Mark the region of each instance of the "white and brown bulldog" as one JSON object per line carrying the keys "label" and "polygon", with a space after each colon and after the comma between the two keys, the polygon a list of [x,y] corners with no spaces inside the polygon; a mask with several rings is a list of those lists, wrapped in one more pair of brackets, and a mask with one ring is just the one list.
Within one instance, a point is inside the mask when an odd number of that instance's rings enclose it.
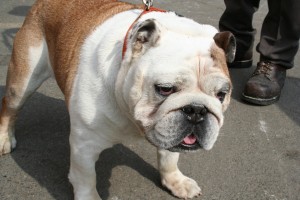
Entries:
{"label": "white and brown bulldog", "polygon": [[223,122],[223,113],[228,106],[232,87],[226,63],[232,61],[235,53],[235,39],[229,32],[218,32],[214,27],[197,23],[193,20],[178,16],[173,12],[167,12],[153,9],[143,13],[143,7],[113,0],[78,0],[74,1],[64,0],[38,0],[33,6],[24,23],[15,38],[12,55],[8,71],[6,91],[2,101],[0,120],[0,155],[11,152],[16,146],[14,134],[14,125],[18,111],[29,96],[48,78],[53,75],[65,96],[70,116],[71,127],[70,140],[71,152],[69,177],[74,189],[75,199],[100,199],[96,189],[95,163],[101,151],[126,138],[136,135],[142,135],[158,149],[158,167],[163,185],[179,198],[193,198],[202,192],[195,181],[182,174],[177,166],[180,151],[192,151],[202,148],[207,150],[211,149],[216,140]]}

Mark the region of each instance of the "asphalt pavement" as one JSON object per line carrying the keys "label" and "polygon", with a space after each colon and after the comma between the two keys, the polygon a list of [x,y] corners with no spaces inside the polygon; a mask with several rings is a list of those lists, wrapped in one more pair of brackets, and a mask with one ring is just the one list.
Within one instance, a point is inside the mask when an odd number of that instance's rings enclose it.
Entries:
{"label": "asphalt pavement", "polygon": [[[300,65],[299,52],[295,61],[295,67],[289,71],[281,98],[277,104],[263,107],[246,104],[239,99],[246,81],[251,74],[255,67],[248,69],[230,69],[234,87],[231,104],[226,114],[225,122],[217,142],[212,150],[193,153],[186,153],[181,155],[179,166],[183,173],[195,179],[199,184],[203,192],[200,200],[300,200]],[[69,127],[69,119],[62,94],[56,85],[55,79],[49,79],[42,86],[28,101],[20,113],[16,126],[16,137],[19,145],[11,154],[0,157],[0,200],[48,200],[52,199],[65,200],[73,198],[72,189],[67,177],[69,165],[69,147],[68,143]],[[156,149],[145,141],[141,140],[137,142],[128,141],[124,144],[119,144],[101,154],[96,166],[97,176],[97,188],[100,195],[104,200],[168,200],[177,199],[161,186],[156,165]],[[7,66],[11,53],[13,39],[25,16],[34,0],[0,0],[0,97],[3,96]],[[208,1],[202,0],[154,0],[154,6],[175,11],[198,22],[218,26],[218,21],[224,9],[224,2],[215,0]],[[257,30],[256,43],[259,38],[261,24],[268,9],[266,0],[262,0],[258,11],[255,16],[253,23]],[[258,62],[258,53],[254,54],[254,62]],[[130,2],[140,3],[140,0],[126,0]]]}

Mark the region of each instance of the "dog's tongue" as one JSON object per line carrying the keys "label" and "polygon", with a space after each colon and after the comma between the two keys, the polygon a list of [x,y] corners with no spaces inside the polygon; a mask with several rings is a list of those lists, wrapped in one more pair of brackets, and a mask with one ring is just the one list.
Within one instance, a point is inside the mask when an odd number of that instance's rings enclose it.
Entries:
{"label": "dog's tongue", "polygon": [[197,140],[195,135],[193,134],[192,134],[188,136],[183,139],[183,143],[186,144],[191,145],[195,143],[196,141]]}

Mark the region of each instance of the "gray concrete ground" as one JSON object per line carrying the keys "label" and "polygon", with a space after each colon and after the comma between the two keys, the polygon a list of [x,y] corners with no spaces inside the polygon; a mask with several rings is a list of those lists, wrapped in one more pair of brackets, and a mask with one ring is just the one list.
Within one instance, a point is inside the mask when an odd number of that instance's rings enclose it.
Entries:
{"label": "gray concrete ground", "polygon": [[[230,70],[234,85],[232,102],[226,114],[225,124],[214,148],[209,152],[201,151],[191,154],[187,153],[182,155],[179,164],[184,173],[194,178],[200,185],[203,191],[202,200],[300,200],[300,92],[300,61],[298,53],[295,63],[295,68],[288,71],[288,77],[280,101],[273,105],[265,107],[251,106],[241,102],[240,95],[247,79],[254,68]],[[69,147],[68,142],[69,120],[62,95],[52,78],[39,89],[27,103],[21,112],[16,127],[17,149],[13,152],[0,158],[0,200],[35,199],[72,199],[72,188],[68,181],[67,176],[69,164]],[[129,141],[123,145],[117,145],[101,154],[97,167],[98,191],[103,199],[116,200],[127,200],[136,199],[149,200],[176,199],[160,185],[159,174],[156,168],[156,149],[144,141],[135,142]],[[0,45],[0,97],[3,96],[7,64],[10,57],[13,39],[34,0],[0,0],[0,30],[1,34]],[[187,0],[155,0],[155,6],[175,11],[202,23],[207,23],[217,26],[219,17],[224,9],[223,1]],[[267,11],[267,0],[263,0],[253,22],[259,33],[262,21]],[[139,0],[127,0],[133,2],[142,2]],[[254,60],[258,60],[257,53]]]}

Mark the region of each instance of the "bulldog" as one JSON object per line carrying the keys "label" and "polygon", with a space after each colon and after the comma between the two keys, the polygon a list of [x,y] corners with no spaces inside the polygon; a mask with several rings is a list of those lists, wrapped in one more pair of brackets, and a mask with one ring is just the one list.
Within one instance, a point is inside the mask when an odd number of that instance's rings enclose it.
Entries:
{"label": "bulldog", "polygon": [[201,189],[194,180],[184,175],[177,167],[180,152],[201,149],[208,150],[213,147],[224,121],[224,112],[229,104],[232,87],[226,63],[233,60],[235,52],[235,39],[230,32],[220,32],[212,26],[199,24],[192,20],[178,15],[173,12],[151,8],[147,10],[142,6],[111,0],[87,0],[83,1],[55,0],[38,0],[32,7],[22,26],[16,35],[8,71],[6,88],[2,103],[0,119],[0,155],[6,154],[16,147],[16,140],[14,134],[14,126],[18,112],[26,100],[47,78],[54,76],[65,98],[70,117],[70,164],[69,179],[73,186],[75,199],[100,199],[96,189],[96,181],[95,164],[101,151],[128,137],[142,136],[158,149],[158,168],[163,186],[167,188],[177,197],[186,199],[195,197],[201,194]]}

